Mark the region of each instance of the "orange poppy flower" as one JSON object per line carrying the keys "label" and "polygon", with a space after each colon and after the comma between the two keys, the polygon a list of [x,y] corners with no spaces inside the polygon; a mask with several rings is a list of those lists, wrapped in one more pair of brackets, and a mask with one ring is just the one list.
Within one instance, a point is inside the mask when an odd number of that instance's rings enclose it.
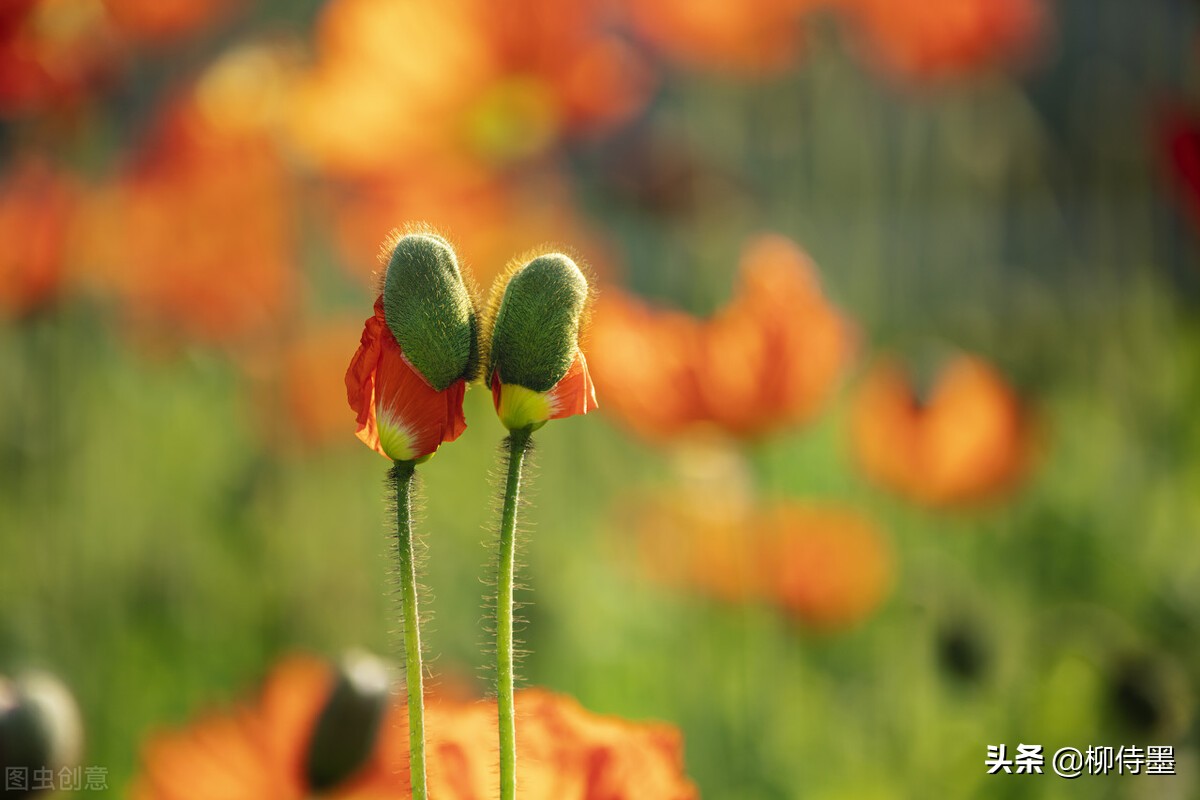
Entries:
{"label": "orange poppy flower", "polygon": [[695,366],[699,361],[702,322],[682,313],[651,308],[638,300],[615,289],[607,289],[596,301],[589,334],[589,346],[593,375],[600,382],[606,398],[606,409],[640,435],[654,440],[674,437],[694,423],[700,406]]}
{"label": "orange poppy flower", "polygon": [[640,568],[650,580],[681,590],[698,590],[705,595],[726,603],[752,602],[762,596],[758,567],[766,560],[758,558],[754,546],[757,541],[756,509],[741,497],[726,491],[723,485],[702,492],[689,490],[661,492],[651,500],[633,504],[622,526],[638,531],[636,557]]}
{"label": "orange poppy flower", "polygon": [[[314,725],[330,696],[334,675],[326,663],[295,656],[274,669],[257,703],[231,713],[215,714],[183,730],[154,736],[144,750],[144,767],[130,795],[136,800],[301,800],[316,794],[304,776]],[[683,772],[681,739],[673,727],[652,723],[637,723],[591,714],[570,698],[534,688],[516,693],[519,787],[527,800],[562,800],[566,798],[638,798],[642,800],[690,800],[698,794]],[[426,707],[429,796],[449,800],[483,800],[496,796],[495,702],[464,701],[434,695]],[[342,784],[319,796],[349,800],[399,800],[410,797],[405,703],[393,701],[366,763]]]}
{"label": "orange poppy flower", "polygon": [[[620,718],[592,715],[571,698],[539,689],[524,689],[516,693],[518,795],[529,800],[563,800],[567,798],[600,798],[652,800],[691,800],[699,795],[683,771],[681,739],[677,730],[664,724],[629,722]],[[427,710],[430,796],[450,800],[487,800],[497,794],[496,705],[494,701],[469,703],[432,700]]]}
{"label": "orange poppy flower", "polygon": [[851,412],[851,438],[856,459],[868,476],[881,484],[928,505],[941,506],[968,504],[992,498],[1011,488],[1027,470],[1032,442],[1031,426],[1015,393],[993,367],[973,356],[959,356],[945,366],[922,402],[902,369],[893,362],[882,362],[872,369],[859,388]]}
{"label": "orange poppy flower", "polygon": [[764,561],[761,567],[766,595],[783,610],[811,628],[822,630],[846,629],[861,622],[877,609],[890,589],[894,569],[891,552],[882,533],[868,517],[850,509],[788,503],[769,508],[760,524],[768,535],[760,553]]}
{"label": "orange poppy flower", "polygon": [[854,337],[848,325],[822,294],[812,262],[795,244],[781,236],[763,236],[748,243],[741,260],[741,286],[738,295],[705,326],[701,370],[697,382],[706,417],[737,436],[756,437],[772,429],[808,420],[822,405],[851,357]]}
{"label": "orange poppy flower", "polygon": [[455,381],[442,391],[435,390],[408,360],[385,322],[383,300],[382,295],[376,300],[374,315],[366,320],[359,348],[353,356],[345,377],[348,401],[357,416],[357,437],[380,454],[397,461],[424,461],[433,455],[442,443],[454,441],[467,427],[462,407],[467,383],[463,378]]}
{"label": "orange poppy flower", "polygon": [[804,33],[800,18],[807,8],[817,4],[812,0],[752,0],[740,3],[727,3],[711,0],[656,0],[649,2],[628,1],[627,12],[633,30],[672,59],[686,66],[728,71],[750,75],[780,72],[794,65],[802,49]]}
{"label": "orange poppy flower", "polygon": [[80,189],[74,180],[59,172],[38,156],[19,158],[0,180],[0,240],[6,243],[0,255],[0,314],[7,316],[25,314],[55,298],[63,281],[75,216],[79,202]]}
{"label": "orange poppy flower", "polygon": [[715,502],[711,497],[690,492],[683,494],[668,493],[634,509],[639,539],[639,560],[651,577],[679,588],[690,589],[723,602],[763,602],[778,608],[810,629],[830,631],[850,628],[868,617],[883,601],[892,583],[893,559],[885,536],[869,518],[852,509],[786,501],[763,507]]}
{"label": "orange poppy flower", "polygon": [[105,8],[113,23],[127,36],[141,42],[165,42],[173,40],[216,22],[242,0],[159,0],[153,3],[142,0],[103,0]]}
{"label": "orange poppy flower", "polygon": [[[616,123],[641,107],[649,96],[648,72],[634,52],[602,29],[600,4],[536,2],[536,8],[457,0],[431,4],[408,0],[336,0],[326,7],[318,27],[317,64],[297,85],[292,130],[299,145],[323,171],[346,176],[383,175],[409,164],[453,154],[492,168],[541,153],[572,132]],[[396,30],[420,31],[399,48],[387,32]]]}
{"label": "orange poppy flower", "polygon": [[42,112],[75,105],[94,87],[111,76],[121,59],[119,40],[98,0],[12,0],[4,3],[0,18],[0,114],[17,115]]}
{"label": "orange poppy flower", "polygon": [[613,398],[609,408],[634,430],[655,439],[667,438],[686,430],[708,425],[738,437],[757,438],[784,426],[806,421],[823,405],[852,355],[855,340],[850,326],[822,294],[810,261],[795,244],[780,236],[764,236],[750,242],[742,255],[740,288],[734,299],[709,320],[694,320],[680,314],[650,310],[610,289],[598,303],[591,333],[591,350],[595,379],[606,396]]}
{"label": "orange poppy flower", "polygon": [[[309,746],[314,726],[333,690],[335,675],[328,663],[308,657],[292,657],[281,662],[268,677],[257,702],[230,713],[215,713],[181,731],[154,735],[144,749],[144,767],[130,794],[136,800],[258,800],[268,797],[278,800],[303,800],[314,794],[305,777]],[[407,797],[409,780],[405,760],[388,756],[398,750],[403,741],[386,719],[379,730],[380,742],[361,769],[344,784],[321,796],[360,800]]]}
{"label": "orange poppy flower", "polygon": [[928,79],[956,76],[1026,55],[1038,41],[1046,26],[1048,14],[1040,0],[836,0],[834,4],[846,13],[859,34],[869,57],[884,68],[905,78]]}

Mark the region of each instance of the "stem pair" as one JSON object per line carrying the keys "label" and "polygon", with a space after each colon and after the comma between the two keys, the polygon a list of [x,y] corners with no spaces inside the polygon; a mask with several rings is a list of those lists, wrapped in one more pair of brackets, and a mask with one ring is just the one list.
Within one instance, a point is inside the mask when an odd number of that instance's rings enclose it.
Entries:
{"label": "stem pair", "polygon": [[[531,442],[531,429],[512,431],[507,440],[507,470],[502,511],[497,570],[497,655],[500,764],[500,800],[516,800],[516,746],[514,684],[514,601],[517,510],[520,502],[520,486],[525,458]],[[423,688],[422,648],[419,627],[419,613],[412,529],[411,496],[415,466],[412,461],[395,462],[389,473],[395,495],[397,556],[399,565],[406,665],[411,779],[413,800],[427,800]]]}

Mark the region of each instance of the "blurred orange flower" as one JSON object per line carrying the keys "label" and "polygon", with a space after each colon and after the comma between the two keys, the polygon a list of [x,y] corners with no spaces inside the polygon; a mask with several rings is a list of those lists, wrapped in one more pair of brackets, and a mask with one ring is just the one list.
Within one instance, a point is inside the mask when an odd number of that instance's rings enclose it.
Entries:
{"label": "blurred orange flower", "polygon": [[589,359],[598,389],[611,399],[606,407],[637,432],[652,439],[664,439],[700,425],[714,426],[736,437],[755,438],[810,418],[823,404],[852,356],[855,338],[850,325],[822,294],[811,260],[793,243],[782,236],[766,235],[750,241],[742,253],[740,286],[734,298],[711,319],[700,321],[677,313],[652,310],[613,289],[604,293],[598,301],[590,335]]}
{"label": "blurred orange flower", "polygon": [[7,0],[0,14],[0,115],[18,115],[71,106],[81,100],[91,88],[111,76],[120,57],[119,38],[109,23],[99,0]]}
{"label": "blurred orange flower", "polygon": [[894,570],[893,557],[885,536],[871,519],[850,508],[784,501],[765,506],[715,507],[709,499],[690,494],[666,493],[636,508],[640,561],[651,577],[678,588],[691,589],[724,602],[764,601],[812,629],[830,631],[854,627],[877,609],[891,588]]}
{"label": "blurred orange flower", "polygon": [[868,57],[884,68],[902,77],[923,80],[956,76],[1028,55],[1044,33],[1048,20],[1042,0],[834,0],[834,4],[846,14],[859,35]]}
{"label": "blurred orange flower", "polygon": [[850,509],[787,503],[770,507],[761,523],[768,536],[761,551],[765,591],[772,600],[787,612],[810,627],[825,630],[848,628],[865,619],[878,608],[890,589],[894,570],[892,554],[882,533],[868,517]]}
{"label": "blurred orange flower", "polygon": [[63,281],[81,189],[73,179],[51,166],[44,158],[30,155],[18,158],[0,179],[0,240],[5,243],[0,256],[0,316],[21,315],[45,304],[56,296]]}
{"label": "blurred orange flower", "polygon": [[233,6],[246,0],[103,0],[106,9],[114,24],[130,38],[140,42],[167,42],[212,24],[228,13]]}
{"label": "blurred orange flower", "polygon": [[129,167],[92,199],[86,241],[93,263],[89,269],[99,283],[122,299],[124,313],[137,326],[168,334],[227,344],[255,336],[277,325],[294,300],[296,289],[293,243],[294,199],[296,188],[268,131],[255,120],[230,118],[228,105],[214,100],[211,84],[204,80],[164,110],[151,137]]}
{"label": "blurred orange flower", "polygon": [[434,4],[410,0],[335,0],[325,7],[317,32],[318,62],[297,86],[292,131],[298,143],[321,170],[341,175],[383,175],[427,159],[444,160],[449,153],[490,167],[508,164],[542,152],[566,136],[618,123],[644,106],[651,88],[647,70],[634,53],[600,26],[602,4],[588,2],[564,4],[543,0],[498,5],[475,0],[448,0]]}
{"label": "blurred orange flower", "polygon": [[[281,663],[272,673],[257,703],[232,713],[215,714],[183,730],[154,736],[144,750],[144,768],[130,795],[136,800],[251,800],[302,800],[315,794],[303,778],[314,725],[333,688],[333,671],[321,661],[294,657]],[[592,715],[570,698],[537,689],[525,689],[516,694],[518,729],[518,782],[523,799],[542,800],[601,798],[651,800],[692,800],[698,792],[684,774],[680,734],[671,726]],[[426,713],[429,795],[447,800],[482,800],[496,796],[495,702],[473,702],[433,696]],[[346,782],[321,797],[381,800],[410,798],[404,702],[393,702],[367,763]]]}
{"label": "blurred orange flower", "polygon": [[738,4],[715,0],[627,0],[626,11],[633,30],[666,55],[683,66],[722,70],[752,75],[782,71],[794,65],[802,49],[804,33],[800,17],[808,8],[819,4],[819,0],[750,0]]}
{"label": "blurred orange flower", "polygon": [[605,411],[613,414],[640,435],[656,441],[676,436],[695,423],[700,412],[700,397],[696,372],[700,358],[702,322],[683,313],[652,308],[631,296],[611,288],[601,292],[596,302],[588,336],[591,370],[595,382],[599,383],[606,397]]}
{"label": "blurred orange flower", "polygon": [[[571,698],[539,689],[525,689],[516,693],[517,745],[517,781],[519,796],[531,800],[568,800],[574,798],[611,798],[615,800],[688,800],[699,797],[696,789],[683,772],[682,741],[677,730],[665,724],[629,722],[620,718],[592,715]],[[427,712],[430,796],[452,800],[486,800],[497,795],[496,702],[457,703],[432,701]]]}
{"label": "blurred orange flower", "polygon": [[405,356],[385,320],[382,294],[375,302],[374,315],[366,320],[359,348],[354,354],[345,375],[345,386],[350,407],[357,413],[357,437],[378,453],[395,461],[424,461],[433,455],[442,443],[455,441],[466,428],[463,406],[466,384],[465,378],[457,380],[441,391],[435,390]]}
{"label": "blurred orange flower", "polygon": [[931,506],[968,504],[992,498],[1011,488],[1027,472],[1032,448],[1032,428],[1016,394],[994,368],[979,358],[963,355],[947,363],[923,399],[919,399],[906,373],[894,362],[877,363],[859,387],[851,412],[851,436],[855,457],[865,472],[878,483]]}
{"label": "blurred orange flower", "polygon": [[[133,800],[262,800],[303,800],[313,795],[304,776],[313,729],[333,690],[335,675],[329,664],[309,657],[292,657],[281,662],[269,675],[257,702],[231,712],[212,714],[183,730],[153,736],[144,749],[144,767],[131,792]],[[377,746],[364,766],[348,782],[321,796],[364,800],[408,796],[407,759],[398,757],[407,745],[401,730],[385,720],[380,730]]]}
{"label": "blurred orange flower", "polygon": [[21,115],[68,107],[78,103],[93,89],[117,76],[129,56],[129,45],[171,41],[214,22],[240,0],[5,0],[0,6],[0,114]]}

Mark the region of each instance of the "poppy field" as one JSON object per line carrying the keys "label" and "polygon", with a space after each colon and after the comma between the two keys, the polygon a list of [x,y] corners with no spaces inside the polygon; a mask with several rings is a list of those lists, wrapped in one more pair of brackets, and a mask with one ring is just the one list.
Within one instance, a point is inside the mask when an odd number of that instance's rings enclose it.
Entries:
{"label": "poppy field", "polygon": [[483,0],[14,0],[0,9],[0,784],[4,797],[109,797],[139,800],[364,799],[913,800],[920,798],[1193,798],[1200,786],[1200,4],[1176,0],[750,0],[746,2]]}

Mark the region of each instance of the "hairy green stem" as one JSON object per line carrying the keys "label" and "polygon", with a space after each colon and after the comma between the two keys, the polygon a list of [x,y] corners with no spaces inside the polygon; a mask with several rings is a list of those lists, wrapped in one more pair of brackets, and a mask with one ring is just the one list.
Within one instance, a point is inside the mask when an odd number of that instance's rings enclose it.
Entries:
{"label": "hairy green stem", "polygon": [[503,505],[498,558],[496,611],[497,619],[497,650],[498,684],[497,689],[499,724],[500,770],[500,800],[516,800],[516,746],[514,688],[514,644],[513,639],[515,552],[515,534],[521,475],[531,435],[529,428],[511,432],[508,441],[508,465]]}
{"label": "hairy green stem", "polygon": [[415,465],[411,461],[396,462],[389,474],[394,484],[396,511],[396,537],[400,579],[406,666],[406,686],[408,713],[411,783],[413,800],[427,800],[426,777],[422,651],[419,626],[419,615],[412,529],[411,496]]}

